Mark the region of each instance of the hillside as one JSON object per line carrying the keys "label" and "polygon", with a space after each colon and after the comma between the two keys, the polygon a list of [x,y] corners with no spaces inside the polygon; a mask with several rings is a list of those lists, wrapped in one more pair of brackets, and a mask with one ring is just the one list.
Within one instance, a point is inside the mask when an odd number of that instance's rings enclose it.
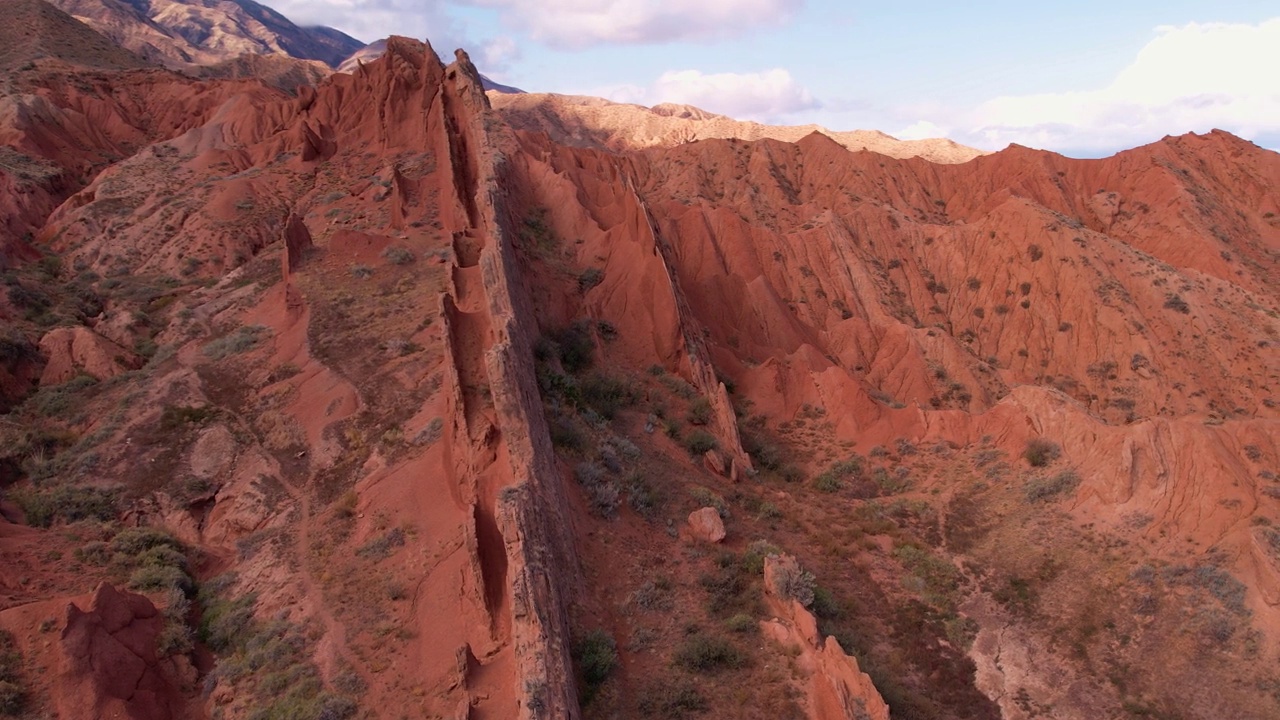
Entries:
{"label": "hillside", "polygon": [[7,0],[4,4],[5,21],[0,30],[0,67],[10,73],[40,60],[51,59],[82,67],[118,69],[146,67],[146,63],[80,22],[41,0]]}
{"label": "hillside", "polygon": [[491,103],[511,126],[517,129],[547,134],[558,143],[577,147],[631,150],[709,139],[776,140],[795,142],[813,133],[825,135],[851,151],[864,150],[897,158],[920,157],[935,163],[964,163],[985,153],[945,139],[902,141],[878,131],[833,131],[816,125],[776,126],[737,120],[689,106],[668,104],[647,108],[643,106],[610,102],[599,98],[538,93],[511,94],[492,92],[489,97]]}
{"label": "hillside", "polygon": [[282,55],[303,60],[316,60],[334,68],[364,44],[331,28],[301,28],[270,8],[248,0],[52,0],[53,4],[85,23],[123,47],[154,63],[175,69],[219,63],[243,55]]}
{"label": "hillside", "polygon": [[82,70],[37,66],[15,78],[0,120],[0,169],[0,410],[0,711],[21,717],[252,718],[761,718],[1273,718],[1280,712],[1280,282],[1280,156],[1224,132],[1172,137],[1095,161],[1017,147],[993,154],[865,136],[872,151],[806,128],[789,138],[698,136],[766,131],[686,107],[640,108],[489,92],[465,52],[445,66],[428,44],[392,37],[379,57],[310,85],[182,75],[157,69]]}

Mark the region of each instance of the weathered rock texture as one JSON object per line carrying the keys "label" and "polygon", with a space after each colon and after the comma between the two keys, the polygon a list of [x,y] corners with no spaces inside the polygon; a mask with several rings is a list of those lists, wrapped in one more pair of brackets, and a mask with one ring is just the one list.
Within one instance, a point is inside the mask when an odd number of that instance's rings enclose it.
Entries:
{"label": "weathered rock texture", "polygon": [[791,651],[798,652],[796,663],[806,677],[807,714],[813,720],[889,720],[889,709],[874,686],[869,676],[860,670],[856,659],[847,655],[834,637],[823,637],[819,634],[815,617],[789,592],[802,570],[793,556],[771,555],[765,559],[765,584],[768,607],[775,617],[762,623],[762,629],[766,636]]}
{"label": "weathered rock texture", "polygon": [[56,692],[58,710],[64,717],[127,718],[134,720],[169,720],[188,716],[172,663],[156,656],[156,640],[165,620],[148,599],[142,596],[117,590],[105,582],[96,589],[87,609],[83,610],[73,603],[68,605],[60,638],[62,661]]}

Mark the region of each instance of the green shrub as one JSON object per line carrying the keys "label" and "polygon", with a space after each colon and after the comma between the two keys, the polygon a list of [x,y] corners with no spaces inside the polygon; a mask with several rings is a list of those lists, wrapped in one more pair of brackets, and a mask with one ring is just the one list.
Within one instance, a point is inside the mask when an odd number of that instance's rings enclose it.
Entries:
{"label": "green shrub", "polygon": [[1025,492],[1026,500],[1033,503],[1053,501],[1066,494],[1073,492],[1079,486],[1081,479],[1073,469],[1067,469],[1051,476],[1037,476],[1030,479],[1025,486]]}
{"label": "green shrub", "polygon": [[387,247],[381,255],[390,263],[397,266],[410,264],[416,260],[416,255],[410,250],[406,248],[397,246]]}
{"label": "green shrub", "polygon": [[586,447],[587,441],[586,437],[573,421],[569,418],[561,416],[550,418],[548,425],[550,438],[554,446],[575,453],[581,453]]}
{"label": "green shrub", "polygon": [[718,447],[718,442],[714,436],[707,432],[699,429],[695,430],[685,437],[683,442],[685,447],[690,454],[694,456],[702,455],[709,451]]}
{"label": "green shrub", "polygon": [[584,270],[578,277],[578,289],[581,294],[584,294],[601,283],[604,277],[603,271],[595,267]]}
{"label": "green shrub", "polygon": [[129,588],[146,592],[158,592],[176,588],[184,590],[190,589],[190,579],[185,572],[179,568],[172,566],[144,565],[133,572],[129,581]]}
{"label": "green shrub", "polygon": [[1182,314],[1190,314],[1190,309],[1186,301],[1177,294],[1169,294],[1163,304],[1164,308],[1173,310]]}
{"label": "green shrub", "polygon": [[627,479],[626,489],[628,496],[628,503],[635,512],[647,520],[653,520],[665,499],[661,492],[652,485],[643,474],[634,471]]}
{"label": "green shrub", "polygon": [[205,612],[202,616],[199,635],[203,641],[216,651],[223,652],[232,651],[246,640],[253,622],[253,609],[255,596],[249,595],[232,601],[201,602]]}
{"label": "green shrub", "polygon": [[815,488],[821,492],[832,493],[839,491],[843,486],[842,481],[837,477],[833,476],[828,473],[823,473],[814,478],[813,484]]}
{"label": "green shrub", "polygon": [[710,422],[711,416],[711,405],[707,398],[703,397],[699,397],[690,404],[686,417],[686,419],[691,425],[704,426]]}
{"label": "green shrub", "polygon": [[67,411],[78,405],[77,401],[83,390],[97,385],[99,381],[95,378],[86,374],[80,374],[64,383],[57,385],[42,387],[33,395],[29,399],[26,404],[42,417],[59,417],[65,415]]}
{"label": "green shrub", "polygon": [[725,623],[725,627],[730,631],[739,634],[747,634],[754,633],[758,628],[758,622],[752,617],[744,613],[739,613],[730,617]]}
{"label": "green shrub", "polygon": [[364,558],[377,561],[387,558],[393,553],[395,548],[404,546],[406,541],[404,531],[399,527],[391,529],[382,535],[369,541],[355,551],[357,555]]}
{"label": "green shrub", "polygon": [[764,561],[769,555],[781,554],[781,549],[775,545],[765,540],[755,540],[749,544],[742,558],[742,566],[745,572],[757,575],[763,573]]}
{"label": "green shrub", "polygon": [[698,633],[687,638],[676,651],[673,660],[674,664],[687,670],[705,674],[713,674],[723,670],[741,668],[747,664],[747,656],[736,646],[724,638]]}
{"label": "green shrub", "polygon": [[813,605],[815,598],[815,587],[816,583],[814,575],[800,566],[796,561],[783,559],[775,564],[775,571],[772,575],[774,585],[772,589],[782,597],[795,600],[805,607],[809,607]]}
{"label": "green shrub", "polygon": [[582,682],[580,695],[582,704],[587,705],[594,697],[613,671],[618,659],[615,642],[609,634],[600,628],[591,631],[573,644],[573,658]]}
{"label": "green shrub", "polygon": [[218,409],[210,406],[197,407],[189,406],[174,406],[166,405],[163,410],[160,421],[160,429],[167,431],[178,430],[190,425],[201,425],[218,416]]}
{"label": "green shrub", "polygon": [[1051,463],[1060,457],[1061,449],[1058,444],[1045,438],[1035,438],[1028,440],[1023,456],[1032,467],[1042,467]]}
{"label": "green shrub", "polygon": [[846,480],[859,480],[863,478],[863,466],[862,459],[856,454],[845,460],[834,462],[827,470],[815,477],[814,482],[815,488],[823,492],[836,492],[843,488]]}
{"label": "green shrub", "polygon": [[589,368],[594,361],[595,344],[588,321],[580,320],[556,334],[554,341],[557,348],[562,367],[568,372],[576,374]]}
{"label": "green shrub", "polygon": [[234,331],[205,345],[203,351],[206,357],[215,360],[221,360],[233,355],[242,354],[257,347],[270,333],[270,329],[262,325],[252,325],[238,328]]}
{"label": "green shrub", "polygon": [[110,545],[112,551],[129,556],[138,556],[154,548],[167,547],[180,552],[184,549],[181,543],[171,535],[163,530],[151,527],[135,527],[125,529],[112,538]]}
{"label": "green shrub", "polygon": [[106,521],[116,519],[118,495],[116,491],[97,488],[63,485],[52,488],[28,489],[12,493],[11,497],[22,509],[29,524],[40,527],[50,527],[56,520],[68,523],[90,519]]}
{"label": "green shrub", "polygon": [[79,561],[86,564],[96,566],[104,566],[110,561],[111,556],[108,544],[101,541],[91,541],[74,551],[74,557]]}
{"label": "green shrub", "polygon": [[25,705],[26,693],[21,681],[24,660],[11,633],[0,629],[0,715],[15,716],[23,711]]}
{"label": "green shrub", "polygon": [[825,588],[816,585],[813,589],[813,598],[811,609],[815,615],[820,619],[828,620],[838,618],[841,614],[842,610],[840,605],[834,594]]}
{"label": "green shrub", "polygon": [[156,653],[160,657],[184,654],[191,651],[194,646],[191,630],[186,624],[174,622],[167,622],[156,637]]}
{"label": "green shrub", "polygon": [[702,713],[709,709],[709,703],[699,692],[695,686],[686,680],[657,682],[641,690],[637,697],[637,707],[643,715],[675,720],[686,717],[691,713]]}
{"label": "green shrub", "polygon": [[8,681],[0,680],[0,715],[11,716],[18,716],[22,711],[25,705],[25,692],[20,684]]}
{"label": "green shrub", "polygon": [[580,383],[580,394],[583,402],[605,419],[612,420],[622,408],[634,405],[638,399],[638,394],[634,386],[626,379],[601,373],[593,373]]}

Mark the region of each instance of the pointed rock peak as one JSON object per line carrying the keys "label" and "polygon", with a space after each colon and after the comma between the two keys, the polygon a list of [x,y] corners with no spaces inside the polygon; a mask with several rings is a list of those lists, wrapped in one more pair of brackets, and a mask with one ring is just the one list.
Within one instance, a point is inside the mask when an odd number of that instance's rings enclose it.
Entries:
{"label": "pointed rock peak", "polygon": [[393,63],[397,61],[405,63],[417,68],[428,66],[443,69],[443,65],[438,56],[428,41],[418,40],[414,38],[392,35],[385,40],[385,50],[372,62],[365,65],[368,69],[380,64]]}
{"label": "pointed rock peak", "polygon": [[455,62],[448,68],[450,77],[458,82],[459,86],[467,89],[481,101],[486,109],[490,107],[489,102],[484,90],[484,85],[482,77],[465,50],[457,49],[455,53]]}
{"label": "pointed rock peak", "polygon": [[845,147],[829,136],[819,131],[815,130],[806,135],[799,140],[797,144],[806,152],[811,152],[819,150],[828,151],[837,151],[848,152]]}

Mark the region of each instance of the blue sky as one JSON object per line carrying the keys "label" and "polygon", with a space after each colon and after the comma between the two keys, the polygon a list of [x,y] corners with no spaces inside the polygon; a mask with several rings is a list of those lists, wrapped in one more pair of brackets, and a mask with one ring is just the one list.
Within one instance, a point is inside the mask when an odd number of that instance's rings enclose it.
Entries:
{"label": "blue sky", "polygon": [[643,104],[685,102],[728,115],[780,124],[816,123],[839,130],[876,128],[901,137],[944,136],[992,151],[1014,142],[1080,156],[1098,156],[1174,134],[1222,127],[1270,148],[1280,147],[1280,3],[1238,0],[1018,2],[1008,1],[884,3],[775,0],[267,0],[296,22],[329,24],[367,41],[393,33],[427,37],[446,58],[454,46],[466,47],[483,73],[526,90],[594,95]]}

